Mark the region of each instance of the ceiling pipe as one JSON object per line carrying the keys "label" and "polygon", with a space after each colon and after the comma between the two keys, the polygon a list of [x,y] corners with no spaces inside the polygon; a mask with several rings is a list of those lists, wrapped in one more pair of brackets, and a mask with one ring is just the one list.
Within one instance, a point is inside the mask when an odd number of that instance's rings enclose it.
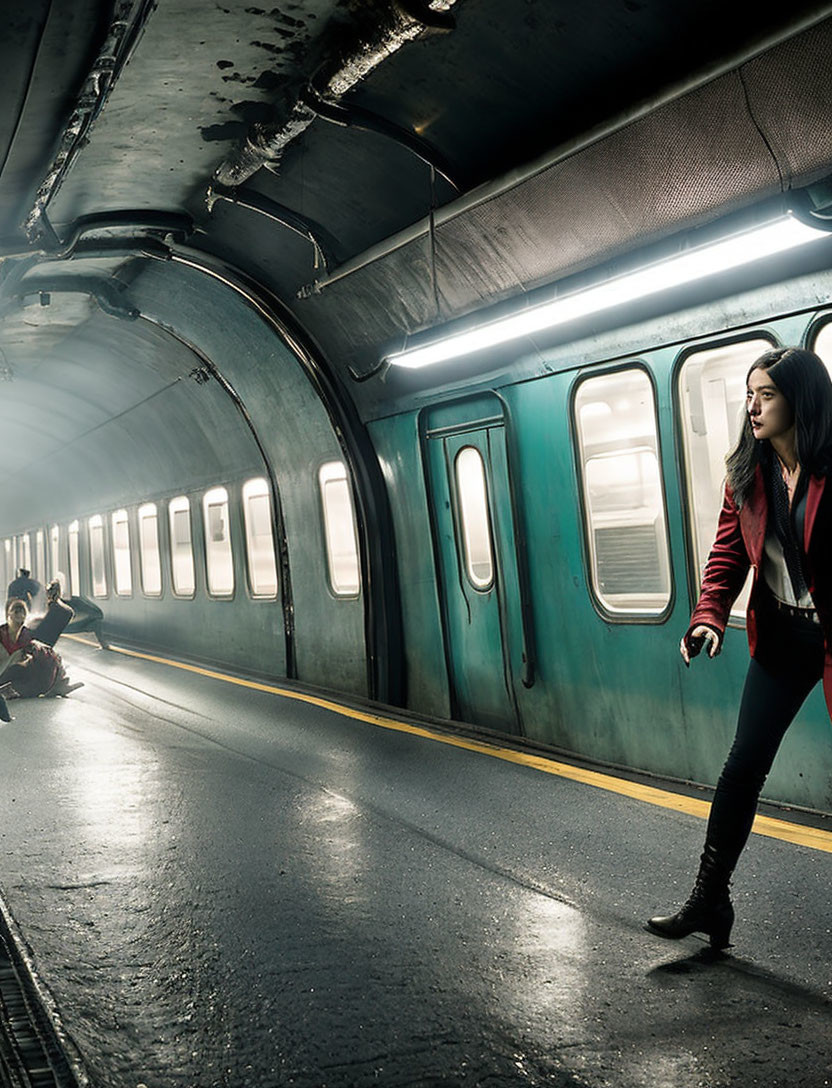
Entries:
{"label": "ceiling pipe", "polygon": [[[328,101],[338,100],[408,42],[418,37],[428,30],[451,30],[455,24],[449,10],[458,0],[395,0],[382,9],[375,23],[367,29],[360,25],[353,34],[346,33],[341,25],[331,32],[331,57],[317,73],[315,81],[323,86],[318,93],[321,99]],[[217,167],[214,176],[216,182],[232,188],[240,185],[262,167],[277,170],[286,147],[310,126],[317,116],[316,110],[300,97],[290,107],[287,117],[272,124],[253,124],[243,145]]]}
{"label": "ceiling pipe", "polygon": [[23,225],[26,236],[34,244],[45,236],[55,240],[54,232],[45,217],[47,207],[56,194],[79,152],[86,142],[91,128],[101,111],[119,75],[156,4],[156,0],[117,0],[112,19],[106,38],[77,99],[72,113],[61,135],[59,149],[38,190],[34,205]]}

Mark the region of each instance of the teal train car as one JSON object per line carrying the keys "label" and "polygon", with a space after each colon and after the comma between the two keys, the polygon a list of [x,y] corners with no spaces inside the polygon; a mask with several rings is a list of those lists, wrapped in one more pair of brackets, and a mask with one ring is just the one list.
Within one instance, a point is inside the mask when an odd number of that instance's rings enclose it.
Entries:
{"label": "teal train car", "polygon": [[[736,708],[748,659],[742,598],[735,611],[722,654],[713,662],[697,661],[686,671],[677,648],[696,598],[721,502],[725,455],[738,433],[748,365],[772,344],[808,344],[832,364],[832,310],[817,306],[817,298],[832,282],[827,275],[794,280],[555,348],[545,355],[544,372],[373,420],[370,431],[389,480],[397,537],[408,668],[417,678],[412,708],[472,722],[603,763],[701,783],[714,782],[732,738]],[[818,688],[790,733],[766,787],[769,798],[823,810],[829,803],[830,759],[827,712]],[[639,345],[621,354],[622,340]]]}

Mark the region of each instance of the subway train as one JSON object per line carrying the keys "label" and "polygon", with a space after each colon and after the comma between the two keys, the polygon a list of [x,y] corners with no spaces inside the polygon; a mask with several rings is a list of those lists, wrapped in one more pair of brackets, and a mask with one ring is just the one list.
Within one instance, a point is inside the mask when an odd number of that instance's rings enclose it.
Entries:
{"label": "subway train", "polygon": [[[5,467],[0,505],[0,574],[8,583],[22,566],[43,582],[62,571],[66,595],[87,596],[103,610],[106,640],[116,646],[384,704],[612,766],[698,783],[714,783],[728,744],[747,654],[741,598],[720,658],[685,670],[678,653],[717,521],[726,455],[739,429],[749,363],[771,345],[806,344],[832,366],[832,20],[825,6],[805,4],[753,27],[739,8],[713,43],[714,4],[683,4],[668,27],[655,11],[645,38],[642,5],[599,4],[596,38],[572,6],[485,2],[293,3],[277,8],[91,2],[35,4],[4,43],[8,110],[0,186],[0,411]],[[814,693],[786,742],[765,790],[769,800],[828,813],[832,767],[826,711]],[[545,64],[552,44],[582,62],[555,74]],[[602,45],[618,41],[626,65],[609,74]],[[690,47],[667,56],[683,30]]]}

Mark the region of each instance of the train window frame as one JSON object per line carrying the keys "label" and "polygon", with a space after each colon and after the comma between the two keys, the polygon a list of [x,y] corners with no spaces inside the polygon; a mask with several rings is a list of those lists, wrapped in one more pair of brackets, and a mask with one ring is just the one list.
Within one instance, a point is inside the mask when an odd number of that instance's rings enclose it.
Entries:
{"label": "train window frame", "polygon": [[31,540],[29,531],[17,535],[17,566],[31,571],[32,567],[31,552]]}
{"label": "train window frame", "polygon": [[67,533],[69,592],[70,596],[81,596],[80,545],[80,519],[75,519],[67,525]]}
{"label": "train window frame", "polygon": [[[769,350],[781,346],[779,338],[773,330],[765,326],[757,326],[732,333],[710,337],[685,346],[677,355],[671,369],[671,384],[678,455],[676,459],[683,522],[688,596],[691,609],[698,598],[701,587],[700,563],[703,570],[715,536],[703,544],[701,554],[697,548],[697,535],[690,464],[689,443],[682,386],[685,366],[693,356],[756,341],[767,344]],[[728,625],[737,628],[745,627],[745,610],[734,607],[730,615]],[[717,518],[721,506],[725,475],[713,491]],[[737,430],[729,438],[729,445],[723,452],[723,459],[736,444]],[[748,593],[749,582],[738,600]]]}
{"label": "train window frame", "polygon": [[[361,558],[351,477],[346,463],[339,459],[331,459],[319,465],[317,475],[319,496],[328,579],[328,589],[335,598],[341,600],[360,598],[362,585],[361,568]],[[344,529],[347,521],[343,510],[339,513],[334,505],[340,498],[328,485],[344,483],[341,499],[346,493],[349,509],[350,538],[353,548],[348,552],[336,547],[335,533],[337,529]],[[349,563],[349,573],[355,572],[353,581],[345,581],[340,578],[340,567]],[[338,542],[343,543],[343,537],[339,537]]]}
{"label": "train window frame", "polygon": [[[670,522],[667,499],[662,432],[660,423],[658,387],[654,373],[644,360],[635,358],[609,366],[592,365],[580,369],[570,388],[568,421],[576,476],[579,514],[581,522],[580,531],[585,581],[592,604],[599,616],[607,623],[635,625],[643,624],[660,625],[666,622],[674,607],[676,592]],[[595,546],[590,536],[591,524],[585,471],[584,450],[577,409],[579,392],[590,381],[622,374],[636,371],[646,377],[652,401],[652,419],[659,499],[658,514],[663,521],[664,561],[667,580],[667,596],[661,608],[611,608],[600,592],[596,580]]]}
{"label": "train window frame", "polygon": [[133,591],[132,552],[129,514],[126,508],[120,508],[111,512],[110,517],[110,533],[111,555],[113,567],[113,586],[116,596],[127,598],[132,597]]}
{"label": "train window frame", "polygon": [[[92,596],[99,599],[104,599],[108,597],[108,586],[106,566],[106,523],[102,514],[95,514],[87,517],[87,528],[89,547],[89,571]],[[100,570],[100,580],[97,579]]]}
{"label": "train window frame", "polygon": [[[186,494],[181,494],[167,500],[168,518],[169,556],[171,567],[171,588],[174,596],[183,599],[194,599],[196,592],[196,565],[194,547],[193,522],[193,507],[190,496]],[[187,513],[188,536],[187,545],[187,564],[190,574],[190,589],[181,588],[180,580],[182,555],[176,551],[179,545],[178,524],[175,520],[175,514]]]}
{"label": "train window frame", "polygon": [[[162,598],[164,589],[163,582],[161,548],[159,526],[158,506],[155,502],[149,501],[139,505],[136,512],[138,531],[140,578],[142,592],[145,597]],[[149,542],[145,532],[145,524],[153,521],[152,537]],[[155,582],[151,580],[151,575],[155,575]]]}
{"label": "train window frame", "polygon": [[[476,446],[468,444],[460,447],[454,456],[453,477],[457,518],[457,548],[461,561],[461,566],[470,585],[477,592],[485,594],[490,592],[494,587],[496,575],[496,563],[492,525],[491,496],[489,490],[488,474],[486,464],[481,452]],[[477,526],[479,538],[487,541],[489,576],[485,579],[479,578],[474,571],[471,547],[471,533],[472,523],[469,518],[469,513],[481,518],[484,512],[484,531],[481,523]],[[476,496],[472,496],[470,492],[464,497],[460,479],[460,459],[470,451],[476,456],[482,484],[481,492]],[[480,499],[480,493],[484,501],[482,510],[474,512],[471,508],[471,498]]]}
{"label": "train window frame", "polygon": [[[209,597],[220,600],[228,600],[234,597],[236,586],[235,555],[231,525],[231,502],[229,490],[225,485],[215,485],[202,494],[201,509],[203,524],[203,555],[206,579],[206,591]],[[212,516],[210,511],[223,504],[225,509],[224,513],[223,536],[220,538],[215,535],[216,526],[212,527]],[[230,573],[230,584],[228,588],[216,588],[218,570],[218,564],[225,565]]]}
{"label": "train window frame", "polygon": [[814,352],[820,356],[832,378],[832,351],[830,351],[829,361],[823,358],[817,350],[817,340],[826,328],[832,328],[832,311],[826,311],[813,319],[806,328],[803,339],[803,345],[809,350]]}
{"label": "train window frame", "polygon": [[[268,478],[262,476],[248,478],[243,484],[241,490],[241,502],[243,513],[247,580],[249,595],[256,600],[277,600],[279,585],[274,529],[274,515],[271,488]],[[265,523],[268,528],[268,546],[257,544],[258,537],[265,539],[266,533],[254,533],[260,515],[251,510],[251,499],[266,498],[266,512]],[[261,563],[258,558],[262,559],[264,553],[270,560],[267,564],[272,579],[262,582],[260,572]]]}

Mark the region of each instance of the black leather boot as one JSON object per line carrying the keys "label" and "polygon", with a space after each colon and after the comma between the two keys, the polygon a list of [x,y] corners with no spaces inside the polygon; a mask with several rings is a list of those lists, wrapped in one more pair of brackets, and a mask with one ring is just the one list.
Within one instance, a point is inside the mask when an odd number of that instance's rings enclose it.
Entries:
{"label": "black leather boot", "polygon": [[732,872],[719,862],[715,848],[706,844],[693,890],[683,907],[674,915],[653,917],[646,924],[650,932],[669,939],[678,939],[686,937],[695,932],[705,933],[709,938],[713,949],[723,949],[729,947],[730,932],[734,921],[734,912],[729,893],[729,879]]}

